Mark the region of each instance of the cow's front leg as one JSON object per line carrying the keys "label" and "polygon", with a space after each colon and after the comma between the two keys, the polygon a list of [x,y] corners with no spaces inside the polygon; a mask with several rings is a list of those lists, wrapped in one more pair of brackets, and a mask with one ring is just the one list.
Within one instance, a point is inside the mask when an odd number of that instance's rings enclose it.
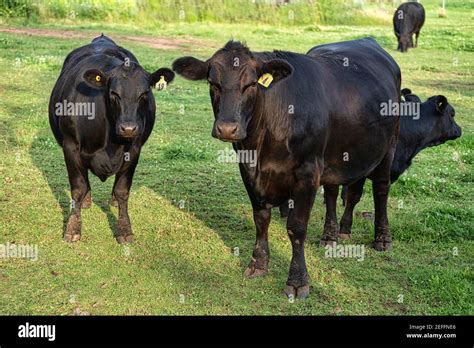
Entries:
{"label": "cow's front leg", "polygon": [[316,188],[312,182],[300,182],[293,192],[294,208],[291,210],[287,220],[287,230],[292,246],[292,257],[290,266],[288,279],[286,285],[285,292],[288,297],[292,296],[300,298],[306,298],[309,294],[309,284],[304,252],[304,245],[310,213],[313,205],[316,192]]}
{"label": "cow's front leg", "polygon": [[256,228],[256,240],[252,255],[252,258],[247,268],[244,273],[245,277],[251,278],[264,275],[268,273],[269,254],[268,235],[268,229],[271,218],[271,209],[260,209],[253,207],[253,216]]}
{"label": "cow's front leg", "polygon": [[80,156],[79,146],[73,140],[65,139],[63,145],[63,151],[67,169],[71,190],[71,211],[66,228],[63,235],[63,239],[68,242],[74,242],[80,240],[81,236],[81,208],[88,191],[90,191],[90,187],[87,178],[87,170],[83,165]]}
{"label": "cow's front leg", "polygon": [[116,175],[112,195],[117,202],[118,208],[118,223],[115,235],[116,240],[120,244],[133,241],[133,234],[130,220],[128,212],[128,199],[135,169],[138,162],[138,153],[134,156],[130,155],[130,161],[125,163]]}
{"label": "cow's front leg", "polygon": [[335,246],[337,241],[338,233],[337,213],[336,210],[339,187],[338,185],[324,185],[324,194],[326,209],[326,214],[325,221],[324,230],[323,234],[321,238],[320,245],[323,246],[329,245],[330,246]]}

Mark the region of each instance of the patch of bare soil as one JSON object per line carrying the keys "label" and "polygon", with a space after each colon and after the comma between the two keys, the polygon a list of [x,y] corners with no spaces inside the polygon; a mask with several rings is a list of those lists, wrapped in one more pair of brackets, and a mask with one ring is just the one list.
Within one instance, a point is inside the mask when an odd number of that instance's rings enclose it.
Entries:
{"label": "patch of bare soil", "polygon": [[[159,37],[141,36],[121,35],[114,35],[113,39],[118,41],[125,40],[140,43],[152,48],[161,49],[180,49],[190,44],[193,45],[199,45],[201,48],[204,44],[202,41],[194,39],[167,38]],[[89,33],[79,31],[58,29],[47,29],[25,28],[0,28],[0,32],[13,33],[13,34],[22,35],[48,37],[59,38],[64,39],[75,38],[86,39],[101,35],[99,34],[94,36]]]}

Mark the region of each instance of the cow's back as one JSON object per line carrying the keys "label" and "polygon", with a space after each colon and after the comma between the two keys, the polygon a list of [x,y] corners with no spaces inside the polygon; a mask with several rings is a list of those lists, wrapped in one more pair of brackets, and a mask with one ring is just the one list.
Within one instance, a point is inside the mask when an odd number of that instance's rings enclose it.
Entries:
{"label": "cow's back", "polygon": [[351,182],[360,177],[368,174],[378,165],[385,155],[390,145],[390,139],[397,133],[399,118],[381,115],[381,108],[384,103],[400,103],[401,72],[395,61],[371,38],[364,39],[318,46],[310,50],[307,55],[311,57],[322,67],[324,86],[327,98],[324,102],[330,105],[328,119],[327,140],[324,152],[325,168],[321,180],[322,184],[338,184]]}
{"label": "cow's back", "polygon": [[102,35],[92,40],[92,42],[84,46],[78,48],[69,53],[64,61],[63,66],[61,72],[66,71],[72,68],[80,62],[88,57],[102,54],[119,59],[123,61],[128,58],[132,62],[138,62],[135,56],[129,51],[119,46],[112,40],[106,36]]}
{"label": "cow's back", "polygon": [[421,4],[414,2],[408,2],[400,5],[395,12],[393,17],[394,31],[398,34],[411,33],[411,34],[420,29],[424,23],[425,19],[425,12],[423,7]]}

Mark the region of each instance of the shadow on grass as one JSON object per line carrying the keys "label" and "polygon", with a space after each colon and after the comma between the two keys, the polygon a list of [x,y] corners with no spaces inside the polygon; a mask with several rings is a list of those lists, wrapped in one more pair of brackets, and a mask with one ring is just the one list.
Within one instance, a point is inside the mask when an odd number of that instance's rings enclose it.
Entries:
{"label": "shadow on grass", "polygon": [[[170,168],[158,174],[153,172],[153,165],[145,162],[143,156],[139,163],[132,188],[132,192],[143,186],[151,190],[158,196],[162,196],[173,205],[182,197],[187,197],[192,203],[187,210],[191,219],[195,218],[203,222],[205,226],[216,232],[231,254],[234,247],[239,247],[241,254],[240,260],[241,272],[245,270],[250,260],[255,240],[255,229],[252,217],[252,209],[236,166],[235,171],[234,184],[225,191],[225,184],[214,185],[210,182],[215,179],[216,174],[212,172],[215,168],[209,171],[209,166],[204,162],[192,169],[198,172],[210,174],[190,176],[182,173],[179,168],[172,170],[174,163],[169,164]],[[52,144],[48,141],[45,147],[45,139],[54,139],[49,130],[43,129],[38,132],[31,145],[29,152],[32,162],[40,171],[44,177],[49,189],[62,209],[63,231],[58,231],[57,242],[62,244],[61,237],[68,220],[70,209],[69,183],[61,148],[56,144]],[[165,258],[173,260],[180,265],[168,264],[167,268],[170,273],[175,275],[174,281],[181,282],[184,287],[190,286],[197,281],[205,283],[209,278],[209,272],[214,272],[204,264],[204,269],[197,269],[192,260],[182,255],[177,255],[171,250],[167,250]],[[101,183],[90,173],[90,177],[92,189],[92,201],[105,213],[113,238],[117,224],[116,212],[111,209],[110,200],[111,194],[106,191],[110,185]],[[271,250],[271,263],[289,266],[289,259],[275,250]],[[228,273],[224,271],[215,272],[213,283],[225,283],[228,279]],[[271,290],[279,293],[283,288],[287,278],[275,279],[270,273],[271,283],[278,282],[279,287]],[[284,225],[285,221],[280,219],[278,210],[274,210],[272,219]],[[153,262],[165,267],[167,263],[155,258]],[[139,217],[131,214],[132,226]],[[140,246],[142,237],[136,235],[136,243]],[[151,174],[141,176],[141,169]],[[172,187],[165,182],[176,182]],[[183,185],[175,181],[178,176]],[[245,213],[241,210],[244,203]],[[223,180],[219,177],[217,183]],[[156,226],[161,225],[158,220]],[[284,274],[288,271],[286,267]]]}

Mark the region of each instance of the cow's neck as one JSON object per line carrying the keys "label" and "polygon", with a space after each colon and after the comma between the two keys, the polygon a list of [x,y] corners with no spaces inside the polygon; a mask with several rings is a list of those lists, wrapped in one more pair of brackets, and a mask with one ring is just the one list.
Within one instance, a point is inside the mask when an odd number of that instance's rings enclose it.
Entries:
{"label": "cow's neck", "polygon": [[275,105],[269,102],[266,102],[264,93],[260,93],[257,97],[255,107],[252,114],[252,117],[247,127],[247,137],[243,141],[239,143],[238,148],[250,150],[256,150],[259,157],[260,153],[265,138],[269,137],[273,141],[286,141],[289,136],[290,124],[287,112],[283,110],[279,110],[279,105]]}

